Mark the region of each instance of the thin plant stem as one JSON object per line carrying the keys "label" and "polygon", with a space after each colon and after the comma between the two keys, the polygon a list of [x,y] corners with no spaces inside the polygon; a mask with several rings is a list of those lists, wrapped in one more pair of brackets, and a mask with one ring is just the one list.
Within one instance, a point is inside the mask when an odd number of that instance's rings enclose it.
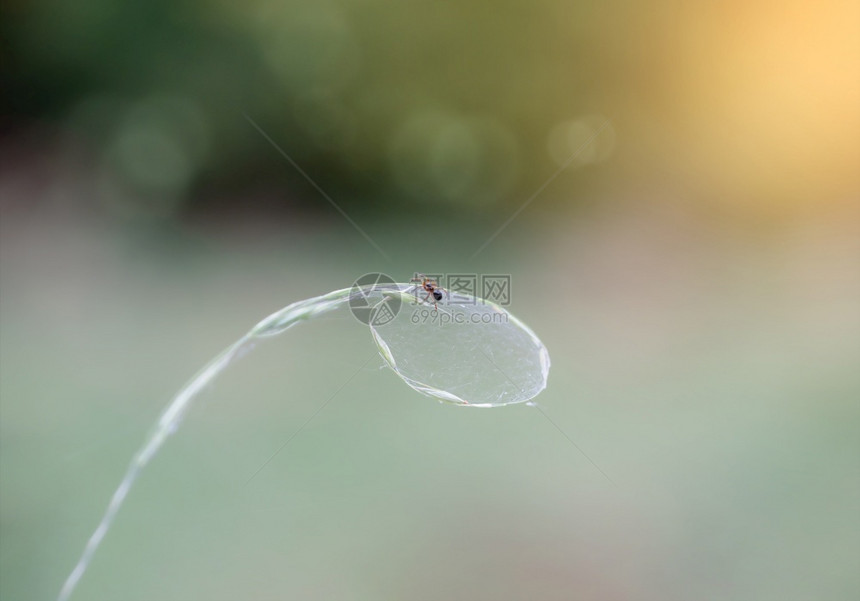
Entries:
{"label": "thin plant stem", "polygon": [[[77,563],[60,590],[57,601],[68,601],[90,564],[132,487],[145,466],[156,456],[170,435],[174,433],[202,390],[258,340],[279,335],[294,325],[344,306],[353,298],[366,304],[371,295],[375,302],[374,310],[391,300],[410,301],[416,284],[393,284],[357,286],[291,304],[267,317],[213,359],[187,383],[179,391],[167,406],[133,458],[94,532],[89,539]],[[417,391],[441,401],[469,407],[493,407],[527,401],[544,389],[549,368],[549,357],[541,342],[527,326],[495,304],[460,295],[460,300],[470,301],[459,309],[479,316],[493,314],[506,316],[505,325],[490,330],[454,327],[448,330],[450,338],[445,338],[448,350],[470,348],[474,337],[481,339],[492,352],[496,349],[514,350],[528,355],[529,361],[519,356],[509,366],[519,370],[526,366],[531,372],[527,374],[528,390],[512,385],[499,388],[497,375],[493,374],[486,388],[478,388],[483,398],[462,398],[451,391],[476,380],[472,369],[450,371],[448,378],[434,385],[423,378],[433,376],[432,367],[427,374],[405,371],[398,363],[396,353],[371,323],[370,330],[381,356],[401,379]],[[440,356],[452,359],[455,368],[470,364],[476,354],[455,358],[448,352],[414,356],[403,362],[412,367],[429,364]],[[426,344],[428,330],[419,336],[420,326],[412,325],[407,337],[395,339],[408,341],[406,349],[400,344],[399,351],[408,354],[409,345],[415,344],[422,350]],[[434,315],[446,315],[453,320],[454,314],[437,311]],[[439,338],[439,332],[432,330],[433,340]]]}
{"label": "thin plant stem", "polygon": [[256,339],[278,335],[297,323],[335,309],[347,302],[355,290],[343,289],[321,296],[292,304],[264,319],[242,337],[214,358],[187,383],[180,390],[164,410],[156,424],[132,459],[121,482],[115,491],[97,527],[89,539],[75,567],[67,578],[57,598],[58,601],[68,601],[117,515],[128,493],[143,469],[159,451],[169,436],[175,432],[197,395],[221,373]]}

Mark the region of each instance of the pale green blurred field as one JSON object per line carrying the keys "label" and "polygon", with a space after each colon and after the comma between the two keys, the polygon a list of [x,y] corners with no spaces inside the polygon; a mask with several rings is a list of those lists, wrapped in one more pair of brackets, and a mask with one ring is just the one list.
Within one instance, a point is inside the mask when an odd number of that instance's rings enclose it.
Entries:
{"label": "pale green blurred field", "polygon": [[[444,2],[256,0],[241,3],[159,0],[140,3],[33,1],[4,4],[0,43],[4,60],[0,101],[0,601],[54,600],[135,452],[171,396],[206,362],[263,317],[292,302],[349,286],[362,274],[381,271],[404,281],[417,272],[511,274],[513,312],[543,338],[553,363],[540,412],[527,406],[477,410],[440,405],[415,393],[383,366],[365,328],[349,317],[305,324],[257,348],[208,389],[178,432],[142,474],[72,601],[436,601],[857,601],[860,597],[860,207],[860,4],[844,2],[718,3]],[[392,259],[386,261],[338,211],[353,219]],[[477,256],[472,256],[511,215],[514,221]]]}
{"label": "pale green blurred field", "polygon": [[388,265],[347,224],[298,221],[277,231],[258,225],[148,232],[63,212],[62,204],[4,211],[0,252],[0,402],[0,595],[4,600],[51,599],[74,564],[129,460],[171,394],[208,359],[270,311],[297,300],[349,285],[359,274],[379,269],[405,279],[416,270],[501,272],[513,274],[513,312],[541,335],[553,359],[548,390],[538,399],[552,419],[618,484],[613,487],[540,413],[527,407],[473,410],[444,406],[415,394],[374,358],[247,486],[247,480],[375,351],[367,332],[352,319],[329,319],[296,327],[239,362],[207,394],[141,478],[73,598],[83,600],[325,599],[850,600],[860,594],[860,457],[858,453],[860,328],[857,213],[847,207],[765,229],[703,219],[667,200],[643,201],[631,195],[608,199],[577,218],[536,208],[468,267],[463,261],[491,232],[459,230],[456,224],[369,223],[366,230],[396,258]]}

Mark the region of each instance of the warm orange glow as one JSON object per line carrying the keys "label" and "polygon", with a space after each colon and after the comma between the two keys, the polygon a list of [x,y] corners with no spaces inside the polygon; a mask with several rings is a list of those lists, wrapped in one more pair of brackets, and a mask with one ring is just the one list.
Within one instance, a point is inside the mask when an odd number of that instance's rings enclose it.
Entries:
{"label": "warm orange glow", "polygon": [[710,185],[729,202],[747,203],[751,200],[779,205],[839,202],[857,192],[860,161],[860,4],[847,2],[816,4],[794,2],[763,6],[740,3],[711,5],[709,15],[698,4],[677,22],[679,42],[665,62],[677,65],[677,73],[670,73],[672,98],[670,110],[676,115],[687,157],[701,184]]}

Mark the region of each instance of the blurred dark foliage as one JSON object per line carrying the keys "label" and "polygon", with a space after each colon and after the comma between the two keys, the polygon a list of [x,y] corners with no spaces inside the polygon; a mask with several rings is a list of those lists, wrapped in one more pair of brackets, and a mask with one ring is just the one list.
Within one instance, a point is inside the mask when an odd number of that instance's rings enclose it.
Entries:
{"label": "blurred dark foliage", "polygon": [[491,1],[455,2],[256,0],[241,2],[188,0],[123,3],[109,1],[5,0],[2,22],[4,156],[26,147],[41,155],[56,153],[97,183],[94,196],[113,211],[167,216],[331,210],[317,192],[254,126],[254,122],[348,212],[397,218],[436,214],[499,224],[561,168],[564,174],[541,198],[544,208],[576,207],[608,194],[666,193],[691,206],[711,206],[722,212],[773,217],[807,211],[856,193],[860,134],[856,6],[840,2],[816,7],[795,1],[772,7],[735,1],[704,6],[665,1],[646,4]]}
{"label": "blurred dark foliage", "polygon": [[[599,98],[612,52],[606,40],[595,40],[602,18],[587,6],[561,7],[547,3],[379,3],[254,1],[243,3],[156,0],[144,3],[120,3],[98,0],[83,3],[39,0],[6,3],[2,22],[4,138],[36,133],[47,146],[61,139],[105,164],[128,196],[171,196],[171,211],[212,212],[250,209],[267,212],[321,204],[318,194],[247,120],[252,119],[340,204],[356,211],[430,213],[441,210],[479,218],[489,209],[518,204],[560,166],[546,153],[546,134],[558,122],[597,112],[606,105]],[[175,167],[178,173],[160,177]]]}

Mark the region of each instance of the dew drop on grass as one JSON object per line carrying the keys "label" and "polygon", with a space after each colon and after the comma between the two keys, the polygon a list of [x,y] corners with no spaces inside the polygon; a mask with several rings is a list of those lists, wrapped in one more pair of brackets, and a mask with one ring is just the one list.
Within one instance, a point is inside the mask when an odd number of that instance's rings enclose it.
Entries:
{"label": "dew drop on grass", "polygon": [[377,326],[371,325],[371,332],[383,358],[399,377],[417,391],[445,402],[476,407],[493,407],[526,402],[538,395],[546,386],[550,362],[546,348],[528,327],[500,306],[452,291],[436,307],[423,301],[415,302],[414,286],[400,284],[401,292],[409,295],[411,303],[405,302],[393,320]]}
{"label": "dew drop on grass", "polygon": [[[140,472],[159,451],[167,438],[177,430],[185,413],[190,409],[197,395],[237,358],[250,350],[258,340],[282,334],[294,325],[336,310],[347,311],[351,300],[359,299],[369,307],[379,309],[386,319],[371,320],[370,331],[382,357],[398,376],[416,391],[444,402],[471,407],[493,407],[529,402],[546,387],[550,361],[545,347],[530,329],[500,306],[452,291],[435,307],[416,296],[416,284],[393,284],[338,290],[325,295],[294,303],[262,320],[247,333],[204,366],[172,399],[131,461],[124,477],[115,491],[101,520],[59,593],[57,601],[67,601],[86,570]],[[390,310],[396,304],[399,311]]]}

